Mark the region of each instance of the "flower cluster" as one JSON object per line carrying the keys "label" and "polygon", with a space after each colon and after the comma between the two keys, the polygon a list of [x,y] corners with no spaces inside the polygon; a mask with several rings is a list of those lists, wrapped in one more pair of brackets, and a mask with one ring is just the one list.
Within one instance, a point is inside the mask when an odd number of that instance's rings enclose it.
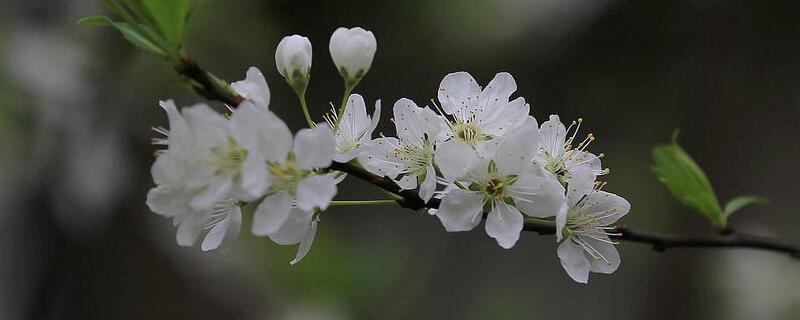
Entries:
{"label": "flower cluster", "polygon": [[298,34],[284,38],[277,47],[275,58],[277,69],[297,95],[310,127],[292,134],[286,124],[270,111],[270,90],[260,70],[251,67],[245,79],[230,85],[245,100],[224,116],[203,103],[179,110],[171,100],[160,103],[169,117],[169,129],[155,129],[166,137],[154,140],[167,148],[159,151],[151,172],[156,185],[148,194],[147,203],[153,212],[172,218],[176,226],[179,245],[191,245],[200,240],[202,250],[211,250],[238,234],[242,219],[241,205],[255,203],[251,232],[283,245],[300,244],[294,264],[309,252],[322,212],[330,206],[345,173],[328,169],[333,161],[359,166],[379,176],[391,179],[403,190],[415,190],[423,201],[438,200],[439,207],[429,210],[449,232],[471,231],[485,219],[485,232],[505,249],[514,247],[527,220],[552,223],[556,228],[557,254],[565,270],[576,281],[586,283],[590,272],[612,273],[621,262],[613,241],[615,222],[629,211],[631,205],[621,197],[601,190],[604,184],[596,180],[609,172],[600,165],[603,154],[595,155],[587,150],[595,135],[578,136],[583,122],[580,118],[566,127],[555,114],[539,125],[524,98],[511,99],[518,86],[509,73],[498,73],[484,88],[466,71],[445,75],[438,90],[438,105],[420,107],[410,99],[402,98],[394,103],[392,120],[396,130],[396,137],[373,136],[382,113],[379,99],[370,117],[364,97],[350,93],[370,70],[377,46],[373,33],[360,28],[338,28],[330,38],[329,52],[345,83],[344,101],[318,124],[312,121],[305,102],[312,60],[312,43]]}

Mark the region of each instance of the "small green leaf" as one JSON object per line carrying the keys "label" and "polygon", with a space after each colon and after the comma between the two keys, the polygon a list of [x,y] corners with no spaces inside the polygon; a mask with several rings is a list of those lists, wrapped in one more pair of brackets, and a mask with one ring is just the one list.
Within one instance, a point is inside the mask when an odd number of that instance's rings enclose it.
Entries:
{"label": "small green leaf", "polygon": [[[83,18],[78,21],[78,26],[111,26],[118,30],[123,36],[128,41],[139,48],[146,51],[163,57],[167,57],[166,52],[161,48],[139,32],[129,24],[124,22],[115,22],[105,16],[92,16]],[[147,26],[140,25],[140,30],[148,31]]]}
{"label": "small green leaf", "polygon": [[141,0],[142,5],[154,22],[156,27],[167,42],[176,48],[180,46],[183,34],[184,26],[194,2],[193,0]]}
{"label": "small green leaf", "polygon": [[694,209],[707,218],[712,224],[721,229],[726,227],[726,216],[721,209],[715,193],[704,172],[691,157],[678,144],[673,142],[672,144],[656,146],[652,151],[654,162],[653,171],[671,192],[676,199],[685,205]]}
{"label": "small green leaf", "polygon": [[763,197],[755,196],[740,196],[729,201],[725,206],[724,213],[727,217],[745,207],[750,205],[759,204],[765,204],[769,203],[769,200]]}

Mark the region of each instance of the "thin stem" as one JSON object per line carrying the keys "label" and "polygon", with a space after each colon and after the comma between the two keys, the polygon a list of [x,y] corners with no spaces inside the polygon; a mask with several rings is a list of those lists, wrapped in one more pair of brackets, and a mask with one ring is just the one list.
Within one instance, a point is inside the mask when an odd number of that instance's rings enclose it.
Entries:
{"label": "thin stem", "polygon": [[308,109],[306,101],[305,91],[304,89],[302,93],[297,93],[298,98],[300,102],[303,113],[306,121],[309,127],[310,128],[314,128],[315,124],[311,117],[309,112]]}
{"label": "thin stem", "polygon": [[335,200],[330,202],[330,206],[360,206],[381,205],[397,205],[397,201],[390,199],[384,199],[382,200]]}

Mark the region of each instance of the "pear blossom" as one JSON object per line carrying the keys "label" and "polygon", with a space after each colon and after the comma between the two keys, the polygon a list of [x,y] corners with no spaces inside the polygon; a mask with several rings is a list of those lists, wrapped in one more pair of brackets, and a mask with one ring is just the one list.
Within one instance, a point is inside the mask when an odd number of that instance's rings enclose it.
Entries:
{"label": "pear blossom", "polygon": [[[159,128],[155,130],[165,135],[166,139],[156,139],[154,143],[166,146],[166,150],[160,151],[151,171],[156,186],[149,191],[147,197],[147,204],[153,212],[172,218],[178,229],[177,240],[180,245],[191,246],[203,230],[211,229],[202,245],[204,250],[216,248],[226,234],[237,234],[241,218],[237,200],[248,200],[253,198],[247,194],[242,177],[246,170],[244,164],[248,153],[233,137],[234,120],[229,120],[202,103],[179,111],[172,100],[160,102],[161,107],[167,112],[170,124],[169,129]],[[228,233],[228,227],[236,231]]]}
{"label": "pear blossom", "polygon": [[[595,140],[595,136],[591,132],[580,143],[575,140],[582,124],[583,119],[579,118],[577,121],[573,121],[568,128],[562,123],[557,115],[551,115],[548,121],[543,122],[540,129],[542,138],[541,151],[537,157],[542,166],[547,170],[557,175],[563,183],[568,182],[572,176],[572,173],[580,168],[585,167],[591,169],[591,173],[596,176],[603,175],[609,173],[608,169],[602,169],[601,160],[604,154],[596,155],[587,151],[588,146]],[[577,146],[573,145],[578,142]]]}
{"label": "pear blossom", "polygon": [[[255,235],[268,237],[279,244],[301,243],[297,256],[291,263],[296,263],[308,252],[316,230],[317,221],[314,212],[318,210],[325,210],[337,191],[335,181],[331,175],[314,173],[314,169],[330,166],[334,153],[334,137],[327,125],[319,125],[311,129],[301,129],[293,138],[285,126],[262,126],[255,132],[251,132],[250,139],[243,140],[241,144],[257,151],[255,156],[264,169],[264,176],[257,180],[270,182],[259,186],[266,196],[256,209],[253,218],[252,231]],[[247,116],[253,123],[264,123],[265,111],[249,107]],[[247,110],[236,110],[240,113]]]}
{"label": "pear blossom", "polygon": [[231,86],[238,94],[251,101],[261,108],[268,109],[270,101],[270,91],[265,78],[259,69],[255,67],[250,67],[246,73],[246,78],[243,80],[231,83]]}
{"label": "pear blossom", "polygon": [[487,212],[485,228],[488,235],[496,240],[501,247],[508,249],[515,245],[523,228],[523,214],[534,217],[548,217],[560,214],[567,209],[563,186],[551,175],[542,175],[537,170],[531,170],[531,162],[539,146],[530,144],[539,140],[538,125],[533,117],[526,117],[526,121],[498,142],[495,148],[490,148],[494,153],[481,155],[469,145],[457,140],[449,140],[436,149],[435,155],[445,180],[452,182],[448,192],[442,197],[439,209],[432,211],[440,220],[447,231],[454,232],[471,230],[480,222],[483,211]]}
{"label": "pear blossom", "polygon": [[590,167],[580,167],[574,171],[567,189],[567,196],[569,209],[556,216],[557,230],[557,239],[560,243],[557,253],[565,270],[572,279],[580,283],[588,283],[589,272],[610,274],[616,270],[621,262],[620,256],[615,247],[615,243],[608,237],[615,228],[611,225],[630,211],[630,202],[617,195],[599,190],[602,185],[595,182],[595,175]]}
{"label": "pear blossom", "polygon": [[453,139],[459,140],[475,148],[482,142],[501,137],[526,121],[530,108],[522,97],[509,101],[510,95],[517,90],[516,83],[510,73],[498,73],[490,83],[482,90],[472,76],[466,72],[457,72],[446,75],[441,82],[438,92],[438,97],[443,113],[450,116],[453,120],[448,120],[449,134]]}
{"label": "pear blossom", "polygon": [[372,32],[359,27],[349,29],[341,27],[335,30],[330,39],[329,46],[330,55],[337,69],[344,79],[350,83],[357,83],[369,70],[373,61],[377,46],[376,39]]}
{"label": "pear blossom", "polygon": [[398,137],[383,137],[368,141],[363,144],[362,152],[358,159],[368,171],[394,179],[402,189],[415,189],[419,185],[419,196],[427,202],[433,195],[436,188],[436,172],[434,168],[434,146],[446,138],[446,128],[442,119],[428,107],[420,108],[411,100],[403,98],[396,102],[393,109],[394,115],[393,121],[395,125]]}
{"label": "pear blossom", "polygon": [[335,151],[334,160],[338,162],[348,162],[357,157],[361,151],[361,146],[364,142],[369,141],[379,121],[380,117],[381,107],[380,100],[376,101],[374,111],[372,117],[367,115],[366,106],[365,102],[362,96],[358,94],[351,94],[342,113],[342,118],[338,120],[336,110],[331,110],[331,113],[324,118],[331,129],[335,129]]}

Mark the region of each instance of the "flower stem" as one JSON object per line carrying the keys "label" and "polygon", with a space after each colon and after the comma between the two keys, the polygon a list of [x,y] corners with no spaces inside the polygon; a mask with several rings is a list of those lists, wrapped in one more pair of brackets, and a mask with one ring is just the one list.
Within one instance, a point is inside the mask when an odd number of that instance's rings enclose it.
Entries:
{"label": "flower stem", "polygon": [[311,117],[307,107],[306,99],[305,94],[299,96],[299,98],[302,110],[306,121],[307,121],[309,128],[314,128],[315,124]]}
{"label": "flower stem", "polygon": [[306,121],[309,127],[310,128],[314,128],[315,124],[310,115],[307,105],[306,98],[306,94],[307,82],[298,83],[299,82],[289,83],[298,98]]}
{"label": "flower stem", "polygon": [[330,206],[357,206],[380,205],[393,205],[397,204],[396,200],[390,199],[386,199],[382,200],[345,200],[337,201],[335,200],[330,202]]}

